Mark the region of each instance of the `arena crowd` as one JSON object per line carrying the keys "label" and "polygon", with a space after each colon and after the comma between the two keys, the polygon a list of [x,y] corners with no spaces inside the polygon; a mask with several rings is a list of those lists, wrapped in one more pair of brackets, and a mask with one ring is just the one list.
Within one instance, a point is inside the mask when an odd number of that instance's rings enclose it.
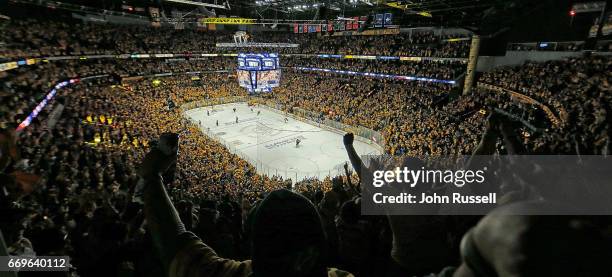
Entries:
{"label": "arena crowd", "polygon": [[[496,217],[505,210],[534,208],[530,198],[516,195],[487,216],[362,216],[359,169],[347,164],[344,176],[323,179],[289,180],[258,174],[253,166],[207,136],[195,125],[182,117],[180,106],[197,100],[248,95],[236,82],[232,58],[194,60],[99,60],[51,61],[0,73],[0,126],[0,228],[11,255],[70,255],[72,270],[58,276],[419,276],[612,276],[606,262],[610,257],[610,220],[594,217],[561,217],[517,216],[512,219]],[[510,150],[523,149],[519,154],[610,154],[610,57],[596,55],[495,69],[480,76],[477,81],[521,93],[549,107],[562,122],[555,126],[537,105],[522,103],[507,94],[479,86],[464,96],[449,84],[345,76],[283,70],[282,85],[261,99],[275,103],[288,112],[298,108],[313,112],[316,120],[328,119],[381,132],[386,154],[417,156],[456,156],[482,153],[484,143],[500,154],[517,154]],[[67,55],[215,51],[213,44],[230,38],[194,31],[154,30],[142,27],[118,28],[111,25],[75,25],[60,21],[12,20],[0,39],[11,43],[0,53],[5,60],[26,57]],[[329,53],[466,57],[468,44],[444,42],[445,37],[428,34],[353,38],[341,37],[315,38],[280,34],[265,39],[301,43],[298,53]],[[462,74],[461,63],[404,63],[291,59],[286,66],[311,66],[456,79]],[[152,153],[158,138],[165,132],[179,133],[180,141],[174,180],[163,186],[157,175],[165,161]],[[64,87],[28,128],[15,132],[18,125],[59,80],[107,73],[108,77]],[[167,77],[128,78],[166,72],[191,73]],[[354,136],[347,134],[342,142],[350,155]],[[134,198],[140,181],[147,184],[141,199]],[[514,136],[512,148],[504,144],[510,132]],[[559,243],[573,247],[552,248]]]}

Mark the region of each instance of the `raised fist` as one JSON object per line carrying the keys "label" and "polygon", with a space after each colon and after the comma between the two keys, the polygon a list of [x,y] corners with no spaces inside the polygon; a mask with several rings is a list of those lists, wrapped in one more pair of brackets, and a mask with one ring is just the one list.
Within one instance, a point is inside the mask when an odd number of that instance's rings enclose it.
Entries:
{"label": "raised fist", "polygon": [[138,170],[138,174],[142,177],[146,177],[155,176],[162,173],[166,172],[171,165],[176,162],[176,156],[168,155],[165,154],[160,150],[156,148],[152,148],[150,152],[146,154]]}
{"label": "raised fist", "polygon": [[344,145],[352,145],[354,140],[354,136],[353,133],[348,133],[344,135],[343,140]]}

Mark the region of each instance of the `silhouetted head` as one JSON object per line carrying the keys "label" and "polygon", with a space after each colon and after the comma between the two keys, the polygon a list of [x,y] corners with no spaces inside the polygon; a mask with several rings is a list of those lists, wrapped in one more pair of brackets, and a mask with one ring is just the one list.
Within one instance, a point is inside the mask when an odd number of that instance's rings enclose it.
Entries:
{"label": "silhouetted head", "polygon": [[523,214],[535,211],[552,211],[552,204],[540,202],[522,202],[498,208],[485,217],[471,230],[464,237],[461,244],[462,264],[454,276],[468,277],[501,276],[612,276],[612,271],[606,262],[612,259],[610,249],[598,229],[591,225],[588,218],[577,216],[512,215],[509,214]]}
{"label": "silhouetted head", "polygon": [[252,225],[252,260],[253,272],[255,276],[327,276],[326,268],[323,262],[325,253],[326,238],[322,226],[320,217],[315,207],[307,198],[285,189],[281,189],[270,193],[256,208]]}

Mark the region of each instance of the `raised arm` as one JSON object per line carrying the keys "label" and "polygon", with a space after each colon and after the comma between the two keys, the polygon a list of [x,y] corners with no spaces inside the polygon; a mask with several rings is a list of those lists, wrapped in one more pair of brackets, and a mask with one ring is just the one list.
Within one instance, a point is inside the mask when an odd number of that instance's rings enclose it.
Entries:
{"label": "raised arm", "polygon": [[252,270],[249,263],[220,258],[214,251],[193,234],[187,231],[170,199],[162,182],[162,175],[176,159],[164,155],[156,148],[145,156],[141,170],[141,182],[145,182],[144,197],[144,210],[148,228],[150,232],[156,249],[160,256],[168,275],[176,277],[183,276],[207,276],[211,277],[224,276],[248,276]]}
{"label": "raised arm", "polygon": [[175,160],[166,156],[160,150],[154,149],[146,155],[141,166],[141,180],[138,182],[145,182],[144,197],[144,210],[148,228],[151,234],[155,247],[160,255],[166,269],[168,269],[171,262],[178,251],[180,245],[179,236],[187,231],[186,230],[163,185],[161,175]]}
{"label": "raised arm", "polygon": [[344,163],[344,168],[347,179],[348,186],[352,193],[354,193],[354,195],[358,195],[359,194],[359,190],[358,186],[354,186],[352,183],[351,178],[351,174],[348,168],[348,163]]}
{"label": "raised arm", "polygon": [[498,125],[499,121],[499,115],[493,113],[487,118],[486,129],[483,135],[479,144],[472,154],[473,156],[478,155],[489,155],[494,154],[495,150],[495,146],[496,142],[499,137]]}
{"label": "raised arm", "polygon": [[343,138],[343,142],[352,166],[360,178],[361,180],[363,176],[363,174],[362,170],[366,168],[353,146],[354,136],[352,133],[346,133]]}

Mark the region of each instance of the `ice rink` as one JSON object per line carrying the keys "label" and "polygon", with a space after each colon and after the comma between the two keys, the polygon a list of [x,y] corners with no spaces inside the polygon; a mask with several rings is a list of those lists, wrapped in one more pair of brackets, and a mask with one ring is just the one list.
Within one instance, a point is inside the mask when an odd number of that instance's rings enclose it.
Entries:
{"label": "ice rink", "polygon": [[[250,107],[245,103],[233,103],[204,107],[186,111],[185,116],[193,122],[199,124],[202,131],[222,143],[232,152],[253,164],[261,174],[282,176],[294,180],[300,180],[311,177],[321,178],[343,174],[343,164],[349,160],[343,145],[342,133],[320,128],[311,124],[291,118],[266,107]],[[372,154],[381,154],[376,146],[355,139],[354,145],[359,155]],[[300,145],[296,148],[296,139],[301,139]],[[287,117],[289,122],[284,122]]]}

